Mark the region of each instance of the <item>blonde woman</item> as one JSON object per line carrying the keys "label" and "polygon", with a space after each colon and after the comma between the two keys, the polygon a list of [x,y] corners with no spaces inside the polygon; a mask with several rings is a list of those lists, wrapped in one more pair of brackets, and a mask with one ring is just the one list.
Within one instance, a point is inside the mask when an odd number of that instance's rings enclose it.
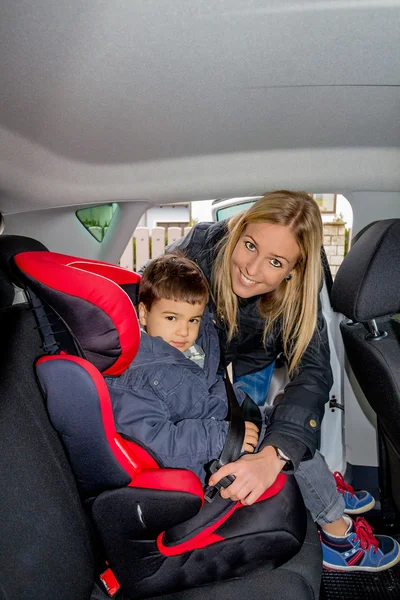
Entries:
{"label": "blonde woman", "polygon": [[319,302],[319,291],[322,279],[321,264],[322,225],[319,207],[308,193],[282,190],[266,194],[246,211],[224,222],[197,224],[186,237],[172,245],[168,251],[181,250],[199,266],[208,280],[210,288],[209,308],[212,313],[226,361],[232,363],[235,379],[241,380],[248,395],[260,405],[266,397],[270,378],[275,360],[282,353],[287,359],[290,380],[278,405],[266,408],[266,423],[264,437],[256,453],[243,455],[238,461],[222,466],[209,481],[214,486],[223,476],[234,475],[236,480],[221,492],[221,496],[250,505],[272,484],[281,470],[294,474],[311,515],[321,528],[324,566],[341,570],[385,570],[400,561],[400,550],[396,541],[386,536],[373,536],[371,528],[364,519],[358,518],[354,523],[345,513],[360,514],[372,508],[375,499],[366,491],[356,492],[337,475],[335,480],[318,449],[321,423],[332,382],[327,331]]}

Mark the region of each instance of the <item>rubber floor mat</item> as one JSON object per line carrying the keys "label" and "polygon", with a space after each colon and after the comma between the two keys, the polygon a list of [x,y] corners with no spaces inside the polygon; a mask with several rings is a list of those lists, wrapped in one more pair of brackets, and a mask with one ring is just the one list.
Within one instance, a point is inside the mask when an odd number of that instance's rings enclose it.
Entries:
{"label": "rubber floor mat", "polygon": [[378,573],[359,572],[343,573],[324,571],[323,576],[324,591],[321,595],[321,600],[400,600],[400,567],[397,565],[388,570]]}
{"label": "rubber floor mat", "polygon": [[[375,573],[365,572],[349,572],[345,573],[323,570],[323,588],[321,592],[321,600],[400,600],[400,562],[397,565],[385,571]],[[400,543],[400,536],[394,535],[395,539]]]}

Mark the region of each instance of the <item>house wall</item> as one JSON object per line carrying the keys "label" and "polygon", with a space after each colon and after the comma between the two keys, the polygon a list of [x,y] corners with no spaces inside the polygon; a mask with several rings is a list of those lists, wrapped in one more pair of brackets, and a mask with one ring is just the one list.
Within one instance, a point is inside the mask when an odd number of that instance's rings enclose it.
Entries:
{"label": "house wall", "polygon": [[165,223],[180,223],[188,225],[190,221],[190,208],[189,204],[182,205],[178,204],[176,205],[170,205],[151,207],[147,212],[144,219],[143,225],[151,229],[159,225],[163,225]]}
{"label": "house wall", "polygon": [[323,243],[333,278],[335,277],[339,267],[343,260],[345,255],[345,224],[342,222],[323,223]]}

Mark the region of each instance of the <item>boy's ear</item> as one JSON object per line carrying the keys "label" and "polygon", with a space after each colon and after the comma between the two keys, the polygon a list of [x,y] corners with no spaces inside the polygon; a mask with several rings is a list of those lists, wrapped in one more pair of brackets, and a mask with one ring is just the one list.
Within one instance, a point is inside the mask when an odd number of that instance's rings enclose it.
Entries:
{"label": "boy's ear", "polygon": [[146,326],[147,312],[145,305],[141,302],[138,307],[139,320],[141,324],[141,325]]}

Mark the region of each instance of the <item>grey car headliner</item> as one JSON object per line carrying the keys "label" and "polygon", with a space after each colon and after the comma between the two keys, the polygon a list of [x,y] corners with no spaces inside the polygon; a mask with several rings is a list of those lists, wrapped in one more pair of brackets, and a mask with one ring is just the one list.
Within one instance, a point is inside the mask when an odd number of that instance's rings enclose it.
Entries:
{"label": "grey car headliner", "polygon": [[0,209],[6,213],[80,203],[140,199],[153,202],[214,197],[231,193],[253,193],[291,181],[293,185],[328,191],[333,188],[400,190],[400,130],[400,54],[399,49],[400,1],[381,1],[197,0],[89,0],[75,0],[65,3],[48,0],[4,0],[0,9]]}

